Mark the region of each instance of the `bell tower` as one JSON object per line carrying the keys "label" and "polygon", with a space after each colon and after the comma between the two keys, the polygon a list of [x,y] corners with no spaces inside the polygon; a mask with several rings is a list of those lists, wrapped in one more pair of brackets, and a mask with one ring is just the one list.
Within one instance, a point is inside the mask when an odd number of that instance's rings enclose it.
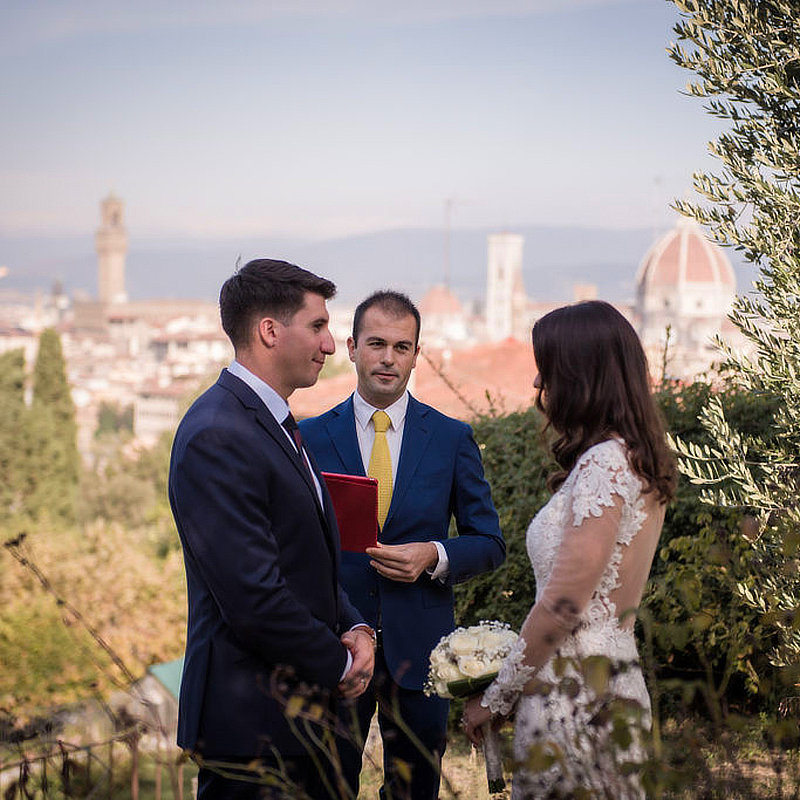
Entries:
{"label": "bell tower", "polygon": [[125,262],[128,244],[127,234],[123,224],[123,202],[112,193],[100,202],[101,224],[96,233],[96,250],[98,258],[98,293],[100,302],[104,304],[124,303],[128,300],[125,288]]}
{"label": "bell tower", "polygon": [[490,341],[498,341],[515,335],[526,301],[526,295],[522,276],[523,236],[505,232],[488,235],[487,295],[486,306],[487,334]]}

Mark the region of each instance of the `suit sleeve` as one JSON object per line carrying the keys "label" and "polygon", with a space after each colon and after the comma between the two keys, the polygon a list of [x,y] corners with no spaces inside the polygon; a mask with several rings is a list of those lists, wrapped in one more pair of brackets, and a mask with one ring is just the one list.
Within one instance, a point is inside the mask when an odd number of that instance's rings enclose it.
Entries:
{"label": "suit sleeve", "polygon": [[265,465],[263,458],[253,459],[252,439],[244,431],[207,427],[188,439],[176,454],[170,490],[174,511],[189,554],[212,595],[222,617],[242,646],[270,664],[292,665],[303,680],[332,688],[338,683],[347,661],[346,649],[327,625],[313,616],[301,599],[289,589],[281,573],[278,546],[268,515],[269,504],[281,499],[263,495],[269,483],[256,477]]}
{"label": "suit sleeve", "polygon": [[469,426],[460,422],[460,433],[457,446],[454,476],[451,492],[451,504],[459,537],[448,539],[442,543],[447,552],[449,563],[449,572],[445,583],[452,584],[463,582],[478,574],[495,569],[505,561],[506,548],[497,513],[491,498],[490,487],[485,478],[479,449]]}

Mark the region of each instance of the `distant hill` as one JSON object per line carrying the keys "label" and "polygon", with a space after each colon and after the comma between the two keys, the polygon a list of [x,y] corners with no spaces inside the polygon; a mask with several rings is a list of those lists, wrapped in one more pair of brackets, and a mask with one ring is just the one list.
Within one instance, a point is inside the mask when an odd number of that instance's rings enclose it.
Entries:
{"label": "distant hill", "polygon": [[[126,280],[131,300],[157,297],[216,299],[222,281],[233,271],[236,261],[261,256],[283,258],[297,263],[336,281],[342,301],[353,302],[377,287],[401,288],[418,300],[430,286],[444,281],[444,235],[440,229],[401,229],[320,241],[289,239],[139,239],[131,231]],[[617,302],[632,299],[637,266],[655,237],[650,229],[608,230],[582,228],[533,226],[512,231],[525,236],[523,267],[527,294],[541,300],[571,300],[573,283],[596,283],[600,297]],[[68,293],[80,289],[96,295],[96,260],[92,233],[84,237],[71,236],[51,237],[13,236],[0,234],[0,266],[8,266],[9,274],[0,281],[0,290],[47,290],[59,279]],[[453,230],[450,237],[451,287],[464,300],[484,297],[488,234],[498,231],[486,229]],[[754,271],[730,252],[741,290],[751,283]]]}

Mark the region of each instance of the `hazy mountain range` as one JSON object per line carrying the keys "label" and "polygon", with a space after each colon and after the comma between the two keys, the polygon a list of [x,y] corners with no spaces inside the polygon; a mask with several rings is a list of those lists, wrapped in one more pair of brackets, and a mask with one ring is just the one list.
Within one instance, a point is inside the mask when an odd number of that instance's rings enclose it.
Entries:
{"label": "hazy mountain range", "polygon": [[[130,299],[163,298],[194,298],[216,300],[221,282],[232,272],[239,257],[243,262],[260,255],[290,260],[336,281],[342,301],[353,302],[377,287],[402,288],[418,301],[427,289],[445,279],[445,236],[441,229],[400,229],[327,240],[276,239],[159,239],[130,237],[125,277]],[[530,227],[512,231],[524,235],[523,273],[527,292],[531,298],[546,300],[571,300],[573,283],[596,283],[600,298],[622,302],[633,298],[636,270],[656,235],[652,229],[609,230],[566,227]],[[0,266],[8,267],[8,274],[0,280],[0,290],[49,290],[57,279],[68,293],[81,289],[95,296],[97,281],[93,235],[47,237],[0,235]],[[486,229],[460,229],[450,232],[450,286],[462,300],[481,299],[485,291],[488,234],[498,231]],[[751,283],[755,270],[739,260],[738,254],[728,251],[738,277],[740,292]]]}

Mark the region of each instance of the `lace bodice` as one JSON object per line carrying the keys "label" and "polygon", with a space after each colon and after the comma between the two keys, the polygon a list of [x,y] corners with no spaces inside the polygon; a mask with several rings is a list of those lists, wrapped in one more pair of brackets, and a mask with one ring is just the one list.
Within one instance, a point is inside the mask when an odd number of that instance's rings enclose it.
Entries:
{"label": "lace bodice", "polygon": [[[561,655],[583,657],[594,654],[635,660],[636,652],[632,633],[633,616],[625,614],[639,603],[654,552],[663,514],[652,495],[644,495],[642,483],[628,463],[626,446],[619,440],[614,439],[599,443],[583,453],[559,489],[533,519],[527,533],[527,548],[536,579],[536,603],[523,629],[526,658],[517,653],[485,695],[484,704],[496,711],[508,714],[508,704],[536,670],[544,670],[543,678],[547,679],[547,661],[556,649]],[[646,526],[648,534],[639,542],[636,535]]]}
{"label": "lace bodice", "polygon": [[617,440],[610,440],[594,446],[584,453],[559,489],[532,521],[527,531],[526,544],[536,580],[537,600],[544,596],[556,562],[556,557],[566,533],[581,526],[590,517],[599,518],[605,509],[613,508],[616,498],[621,499],[622,505],[618,528],[608,562],[587,606],[580,615],[584,627],[594,624],[616,623],[619,610],[614,599],[620,584],[619,570],[623,554],[623,548],[630,545],[646,518],[645,506],[641,482],[629,466],[624,445]]}

